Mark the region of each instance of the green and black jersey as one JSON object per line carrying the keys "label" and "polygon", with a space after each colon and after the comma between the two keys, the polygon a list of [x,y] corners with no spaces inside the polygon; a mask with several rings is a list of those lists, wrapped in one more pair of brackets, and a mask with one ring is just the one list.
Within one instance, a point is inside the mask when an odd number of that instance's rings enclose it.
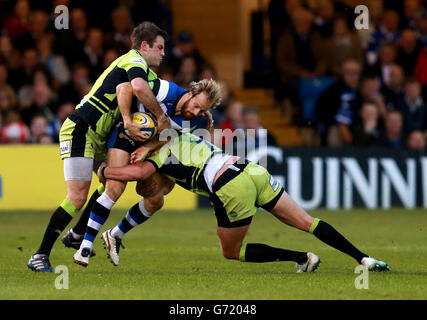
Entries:
{"label": "green and black jersey", "polygon": [[118,107],[116,92],[116,86],[121,83],[130,81],[136,78],[140,77],[147,81],[153,87],[152,80],[157,79],[156,73],[149,68],[145,60],[137,50],[133,49],[121,56],[111,63],[111,64],[101,75],[97,80],[90,91],[76,107],[76,114],[86,122],[101,138],[105,138],[109,133],[120,115],[120,111]]}
{"label": "green and black jersey", "polygon": [[203,171],[208,160],[216,153],[221,153],[222,150],[197,136],[190,134],[184,134],[175,138],[170,142],[162,147],[156,155],[145,160],[154,164],[159,172],[165,175],[177,184],[190,191],[204,195],[210,195],[203,175]]}

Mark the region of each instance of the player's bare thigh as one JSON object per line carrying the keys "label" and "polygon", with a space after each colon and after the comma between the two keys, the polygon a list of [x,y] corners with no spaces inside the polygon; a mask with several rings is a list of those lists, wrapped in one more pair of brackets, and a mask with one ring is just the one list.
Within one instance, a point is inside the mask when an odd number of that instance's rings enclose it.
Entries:
{"label": "player's bare thigh", "polygon": [[245,226],[238,227],[232,228],[226,228],[217,226],[217,232],[223,256],[229,259],[239,259],[240,251],[241,245],[242,247],[243,240],[246,235],[249,228],[249,224]]}
{"label": "player's bare thigh", "polygon": [[274,216],[284,223],[297,228],[303,231],[307,231],[308,232],[315,218],[312,217],[304,210],[284,191],[279,200],[271,211]]}
{"label": "player's bare thigh", "polygon": [[[107,157],[108,166],[113,167],[121,167],[129,164],[130,158],[129,153],[123,150],[115,148],[110,148],[108,151],[108,159]],[[113,180],[106,180],[106,186],[105,191],[112,201],[117,201],[126,188],[126,182],[119,181]]]}

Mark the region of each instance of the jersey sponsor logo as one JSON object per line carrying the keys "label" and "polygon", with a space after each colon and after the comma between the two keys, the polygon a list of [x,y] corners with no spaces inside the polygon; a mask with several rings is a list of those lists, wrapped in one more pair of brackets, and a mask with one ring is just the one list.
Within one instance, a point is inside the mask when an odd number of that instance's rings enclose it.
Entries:
{"label": "jersey sponsor logo", "polygon": [[69,140],[65,141],[60,142],[60,155],[66,154],[71,152],[71,141]]}
{"label": "jersey sponsor logo", "polygon": [[147,65],[143,59],[141,58],[136,57],[132,57],[130,58],[131,62],[138,63],[144,65],[146,68],[147,66]]}
{"label": "jersey sponsor logo", "polygon": [[272,175],[270,178],[270,184],[272,187],[275,192],[278,188],[279,188],[280,184]]}

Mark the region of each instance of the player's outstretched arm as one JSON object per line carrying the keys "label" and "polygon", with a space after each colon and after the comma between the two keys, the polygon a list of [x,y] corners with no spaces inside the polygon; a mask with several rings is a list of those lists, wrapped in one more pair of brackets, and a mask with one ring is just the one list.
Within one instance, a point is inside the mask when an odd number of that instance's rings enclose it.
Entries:
{"label": "player's outstretched arm", "polygon": [[136,141],[143,142],[148,138],[142,134],[140,130],[141,126],[132,122],[131,115],[131,111],[133,96],[133,90],[130,82],[125,82],[120,84],[116,88],[117,100],[119,109],[123,118],[124,126],[127,130],[131,138]]}
{"label": "player's outstretched arm", "polygon": [[151,89],[148,84],[144,79],[140,78],[136,78],[131,81],[132,88],[134,93],[141,102],[153,113],[156,118],[158,123],[159,131],[160,132],[165,129],[170,128],[170,121],[168,116],[164,113],[154,95]]}
{"label": "player's outstretched arm", "polygon": [[150,162],[141,162],[125,166],[121,167],[113,167],[101,166],[98,170],[98,176],[102,179],[108,179],[122,181],[131,181],[144,180],[146,179],[156,172],[156,167]]}

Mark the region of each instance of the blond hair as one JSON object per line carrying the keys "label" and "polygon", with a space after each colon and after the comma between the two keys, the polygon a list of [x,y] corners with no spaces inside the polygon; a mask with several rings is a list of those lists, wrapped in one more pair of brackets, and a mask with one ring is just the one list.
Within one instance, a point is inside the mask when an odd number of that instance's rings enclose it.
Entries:
{"label": "blond hair", "polygon": [[212,79],[204,79],[197,82],[194,81],[190,83],[189,90],[192,94],[194,96],[195,96],[200,93],[205,92],[209,101],[211,102],[211,108],[214,108],[220,105],[222,97],[221,94],[221,88],[219,84],[214,80]]}

